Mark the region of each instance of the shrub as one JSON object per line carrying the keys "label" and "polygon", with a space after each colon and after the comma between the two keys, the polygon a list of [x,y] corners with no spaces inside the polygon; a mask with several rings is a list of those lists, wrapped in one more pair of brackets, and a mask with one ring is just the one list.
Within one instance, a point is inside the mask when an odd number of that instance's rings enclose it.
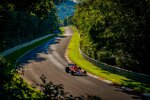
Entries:
{"label": "shrub", "polygon": [[106,51],[102,50],[104,51],[99,51],[97,52],[98,60],[106,63],[111,65],[115,65],[115,58],[113,54],[111,53],[113,52]]}

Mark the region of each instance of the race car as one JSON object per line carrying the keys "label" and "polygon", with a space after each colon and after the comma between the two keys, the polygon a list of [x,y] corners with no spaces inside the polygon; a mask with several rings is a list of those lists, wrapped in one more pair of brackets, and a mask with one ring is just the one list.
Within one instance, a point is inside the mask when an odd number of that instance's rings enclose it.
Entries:
{"label": "race car", "polygon": [[84,76],[88,75],[87,74],[86,71],[82,70],[80,66],[79,68],[76,64],[68,64],[68,65],[65,69],[65,70],[67,73],[71,73],[71,75]]}

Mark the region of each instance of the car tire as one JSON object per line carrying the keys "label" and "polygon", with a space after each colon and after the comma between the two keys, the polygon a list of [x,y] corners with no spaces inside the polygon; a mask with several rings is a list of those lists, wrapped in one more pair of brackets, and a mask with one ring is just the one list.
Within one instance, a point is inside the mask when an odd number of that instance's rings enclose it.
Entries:
{"label": "car tire", "polygon": [[71,71],[71,75],[74,75],[74,71]]}
{"label": "car tire", "polygon": [[65,70],[68,74],[70,71],[69,67],[66,67]]}
{"label": "car tire", "polygon": [[85,71],[83,72],[86,77],[87,73],[87,72]]}

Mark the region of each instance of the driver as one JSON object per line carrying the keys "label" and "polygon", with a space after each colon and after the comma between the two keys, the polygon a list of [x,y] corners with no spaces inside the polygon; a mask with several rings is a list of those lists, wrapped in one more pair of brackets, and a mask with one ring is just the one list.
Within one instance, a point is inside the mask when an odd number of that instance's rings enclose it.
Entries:
{"label": "driver", "polygon": [[78,68],[76,64],[74,64],[73,67],[74,70],[77,71],[77,67]]}

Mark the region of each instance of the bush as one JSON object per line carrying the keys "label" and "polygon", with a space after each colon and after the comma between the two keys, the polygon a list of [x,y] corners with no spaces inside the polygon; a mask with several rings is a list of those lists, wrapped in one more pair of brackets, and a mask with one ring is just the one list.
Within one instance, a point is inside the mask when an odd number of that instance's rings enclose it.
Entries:
{"label": "bush", "polygon": [[97,53],[98,59],[99,61],[104,62],[111,65],[115,65],[115,58],[113,54],[111,53],[113,52],[105,51],[98,51]]}
{"label": "bush", "polygon": [[[135,60],[137,59],[133,59],[133,57],[127,53],[122,53],[124,52],[119,51],[116,56],[116,62],[118,66],[129,70],[134,70],[135,71],[136,70],[137,72],[137,69],[136,69],[138,65],[137,66],[138,62],[138,61]],[[133,69],[133,68],[134,68],[135,69]]]}
{"label": "bush", "polygon": [[10,63],[4,58],[0,57],[0,82],[1,80],[0,85],[0,97],[2,100],[5,99],[3,100],[7,99],[5,100],[14,99],[18,99],[31,98],[35,97],[33,98],[38,98],[42,97],[42,96],[41,92],[37,91],[26,83],[13,68],[14,68],[14,65]]}

